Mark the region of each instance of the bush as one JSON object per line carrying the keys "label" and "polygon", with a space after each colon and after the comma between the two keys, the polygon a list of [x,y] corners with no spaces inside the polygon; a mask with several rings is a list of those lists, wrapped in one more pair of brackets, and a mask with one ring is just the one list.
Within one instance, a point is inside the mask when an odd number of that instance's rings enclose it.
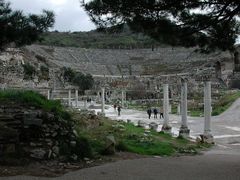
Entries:
{"label": "bush", "polygon": [[73,69],[64,67],[62,70],[63,72],[62,76],[63,75],[64,80],[72,84],[73,85],[78,86],[80,90],[84,91],[92,88],[94,83],[94,80],[92,76],[93,75],[87,74],[86,75],[80,72],[75,72]]}
{"label": "bush", "polygon": [[70,68],[64,67],[62,69],[63,73],[63,77],[65,81],[70,82],[72,82],[75,76],[75,72]]}
{"label": "bush", "polygon": [[81,158],[88,157],[90,158],[93,157],[93,151],[89,142],[87,138],[83,137],[82,137],[78,138],[78,139],[76,143],[76,147],[73,149],[73,153],[77,155]]}
{"label": "bush", "polygon": [[42,65],[40,68],[41,76],[40,74],[40,79],[47,80],[49,80],[49,68],[45,66]]}
{"label": "bush", "polygon": [[93,77],[89,74],[85,75],[81,73],[76,73],[76,75],[73,80],[72,83],[77,86],[83,91],[90,89],[93,87],[94,81]]}
{"label": "bush", "polygon": [[33,77],[36,73],[36,71],[35,67],[28,63],[27,63],[23,65],[24,71],[24,79],[30,80],[28,79],[33,79]]}

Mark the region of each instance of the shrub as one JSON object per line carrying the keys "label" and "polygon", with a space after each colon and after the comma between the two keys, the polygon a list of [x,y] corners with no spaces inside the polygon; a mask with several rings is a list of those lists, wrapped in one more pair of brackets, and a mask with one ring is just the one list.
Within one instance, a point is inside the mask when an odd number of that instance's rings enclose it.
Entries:
{"label": "shrub", "polygon": [[63,76],[64,80],[68,82],[72,82],[75,76],[75,73],[73,69],[65,67],[62,68],[63,74]]}
{"label": "shrub", "polygon": [[41,76],[40,74],[40,79],[47,80],[49,80],[49,68],[45,66],[42,65],[40,68]]}
{"label": "shrub", "polygon": [[33,77],[36,73],[36,71],[35,67],[28,63],[27,63],[23,65],[24,71],[24,79],[30,80],[28,79],[33,79]]}

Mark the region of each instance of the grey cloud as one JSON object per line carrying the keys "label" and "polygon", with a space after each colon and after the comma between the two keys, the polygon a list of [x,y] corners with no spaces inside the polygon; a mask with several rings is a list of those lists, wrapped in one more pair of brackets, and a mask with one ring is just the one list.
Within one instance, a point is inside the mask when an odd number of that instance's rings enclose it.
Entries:
{"label": "grey cloud", "polygon": [[65,3],[59,4],[55,4],[48,0],[8,0],[11,4],[11,8],[21,10],[25,13],[41,13],[42,9],[46,9],[55,11],[56,17],[56,21],[55,25],[54,30],[63,31],[88,31],[96,28],[95,27],[93,23],[92,23],[87,15],[80,6],[79,0],[69,0]]}

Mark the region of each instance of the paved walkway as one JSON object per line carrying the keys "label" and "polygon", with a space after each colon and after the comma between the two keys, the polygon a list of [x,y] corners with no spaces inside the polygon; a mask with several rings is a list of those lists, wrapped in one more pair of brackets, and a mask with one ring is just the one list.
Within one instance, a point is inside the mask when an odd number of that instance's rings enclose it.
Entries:
{"label": "paved walkway", "polygon": [[[160,157],[121,161],[81,170],[67,174],[61,177],[55,178],[42,178],[21,176],[5,178],[0,178],[4,180],[47,180],[51,179],[68,180],[239,180],[240,178],[240,99],[238,99],[225,113],[212,119],[212,132],[217,143],[217,145],[211,150],[206,152],[202,155],[194,156],[170,157]],[[106,115],[116,120],[122,119],[124,120],[131,119],[135,124],[139,120],[143,120],[147,122],[156,122],[162,125],[162,120],[147,119],[147,115],[145,112],[130,110],[123,110],[122,114],[119,118],[111,107],[110,109],[106,111]],[[191,136],[197,136],[203,132],[203,118],[189,118],[189,126],[191,130]],[[174,115],[170,115],[171,124],[173,127],[175,135],[180,125],[180,118]]]}

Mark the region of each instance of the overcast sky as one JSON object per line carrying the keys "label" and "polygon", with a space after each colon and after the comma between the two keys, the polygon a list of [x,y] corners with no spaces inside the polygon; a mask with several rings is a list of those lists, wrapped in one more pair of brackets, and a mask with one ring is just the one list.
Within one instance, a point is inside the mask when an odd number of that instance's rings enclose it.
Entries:
{"label": "overcast sky", "polygon": [[80,6],[79,0],[5,0],[10,2],[13,9],[23,10],[24,13],[41,13],[42,9],[45,9],[54,11],[56,16],[56,21],[55,25],[54,30],[63,31],[88,31],[96,28],[92,22],[91,22],[87,15]]}

